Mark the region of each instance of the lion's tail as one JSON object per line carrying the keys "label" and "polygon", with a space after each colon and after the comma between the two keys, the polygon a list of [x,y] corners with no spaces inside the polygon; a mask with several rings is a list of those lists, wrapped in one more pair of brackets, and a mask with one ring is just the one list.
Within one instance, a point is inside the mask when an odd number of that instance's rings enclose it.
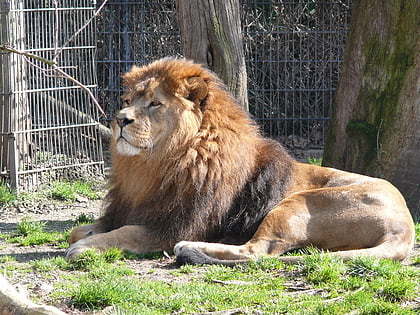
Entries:
{"label": "lion's tail", "polygon": [[[247,263],[251,260],[249,259],[227,260],[223,260],[209,256],[197,249],[193,248],[183,249],[183,251],[177,255],[176,260],[177,264],[180,265],[190,264],[191,265],[216,265],[233,266]],[[278,259],[286,263],[291,263],[298,262],[303,260],[303,256],[282,256]]]}
{"label": "lion's tail", "polygon": [[[379,245],[371,248],[353,250],[332,252],[328,252],[328,254],[344,260],[345,261],[358,257],[368,257],[389,259],[398,260],[403,260],[408,254],[411,249],[409,246],[403,246],[397,251],[394,246],[392,251],[389,243],[383,243]],[[248,263],[251,259],[224,260],[212,257],[195,248],[188,248],[179,253],[176,258],[179,265],[190,264],[209,265],[213,265],[217,264],[227,266],[233,266]],[[304,261],[304,256],[277,256],[278,259],[286,263],[295,263]]]}

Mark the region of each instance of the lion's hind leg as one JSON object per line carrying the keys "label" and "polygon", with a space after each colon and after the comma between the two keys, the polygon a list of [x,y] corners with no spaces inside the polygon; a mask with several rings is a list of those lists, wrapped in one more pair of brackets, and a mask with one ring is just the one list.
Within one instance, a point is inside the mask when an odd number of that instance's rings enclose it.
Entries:
{"label": "lion's hind leg", "polygon": [[403,200],[394,189],[390,189],[388,194],[378,193],[381,185],[385,188],[390,188],[380,180],[378,183],[341,187],[330,187],[303,191],[292,195],[285,199],[265,217],[252,239],[243,245],[237,246],[213,243],[191,242],[181,242],[175,246],[174,251],[180,263],[232,265],[265,255],[278,256],[280,260],[287,262],[299,261],[303,257],[287,256],[279,256],[290,250],[310,246],[330,251],[332,255],[346,259],[361,256],[402,260],[407,256],[414,242],[414,228],[412,220]]}

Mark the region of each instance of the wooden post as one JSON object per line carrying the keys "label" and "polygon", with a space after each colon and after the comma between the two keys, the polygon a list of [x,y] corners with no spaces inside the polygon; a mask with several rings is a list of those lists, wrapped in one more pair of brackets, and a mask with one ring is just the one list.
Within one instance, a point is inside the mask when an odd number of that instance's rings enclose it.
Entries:
{"label": "wooden post", "polygon": [[[29,160],[29,135],[23,133],[15,134],[16,131],[22,131],[31,129],[31,122],[30,111],[26,92],[27,88],[26,77],[26,62],[23,56],[17,54],[5,52],[7,53],[1,53],[0,76],[0,120],[1,124],[0,128],[0,132],[8,134],[7,138],[3,136],[0,143],[2,147],[0,159],[1,168],[10,171],[11,184],[17,185],[17,174],[19,167],[24,158],[27,163]],[[25,36],[25,29],[24,14],[22,10],[24,7],[24,1],[20,0],[2,0],[0,6],[0,23],[1,27],[0,44],[7,44],[16,49],[22,51],[24,50]],[[14,149],[18,151],[13,153]]]}
{"label": "wooden post", "polygon": [[187,58],[206,65],[220,76],[229,89],[243,107],[248,111],[247,82],[247,77],[243,47],[239,4],[239,0],[197,0],[193,1],[185,0],[177,0],[177,8],[178,20],[181,36],[181,47],[183,55]]}

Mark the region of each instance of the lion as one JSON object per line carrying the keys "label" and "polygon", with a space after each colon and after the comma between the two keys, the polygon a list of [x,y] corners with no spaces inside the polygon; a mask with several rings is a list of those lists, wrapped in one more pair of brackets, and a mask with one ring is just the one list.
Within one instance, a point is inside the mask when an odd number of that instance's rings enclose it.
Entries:
{"label": "lion", "polygon": [[282,255],[291,250],[310,246],[329,251],[335,256],[345,259],[362,256],[403,260],[409,253],[414,243],[414,223],[404,199],[398,190],[388,181],[330,168],[301,163],[293,160],[279,143],[264,136],[248,113],[241,108],[222,82],[215,74],[201,65],[182,58],[164,58],[142,67],[135,66],[123,76],[126,92],[123,96],[124,106],[116,115],[113,124],[111,185],[104,214],[94,224],[75,228],[70,235],[67,257],[72,260],[88,248],[103,250],[112,247],[137,253],[163,251],[174,252],[178,263],[231,265],[266,255],[276,256],[287,262],[299,260],[303,257]]}

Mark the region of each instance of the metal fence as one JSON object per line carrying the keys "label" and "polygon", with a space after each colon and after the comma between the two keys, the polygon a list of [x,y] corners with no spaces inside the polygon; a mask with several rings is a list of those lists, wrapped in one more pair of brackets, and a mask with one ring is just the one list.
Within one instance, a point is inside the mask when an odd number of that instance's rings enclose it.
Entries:
{"label": "metal fence", "polygon": [[[248,79],[250,112],[260,124],[265,133],[287,145],[291,151],[314,149],[322,149],[330,116],[334,93],[338,78],[349,20],[351,0],[335,1],[302,0],[288,1],[240,0]],[[180,42],[174,0],[136,1],[109,1],[100,18],[98,25],[98,76],[100,101],[111,117],[120,105],[121,84],[120,75],[134,64],[143,64],[158,58],[177,55],[180,51]]]}
{"label": "metal fence", "polygon": [[177,56],[180,52],[180,38],[177,23],[176,15],[175,0],[136,1],[126,0],[108,1],[97,21],[98,25],[98,45],[97,62],[99,90],[99,101],[110,118],[120,107],[122,90],[121,83],[121,75],[135,65],[141,65],[166,56]]}
{"label": "metal fence", "polygon": [[[281,141],[292,151],[314,149],[321,150],[331,111],[333,96],[339,73],[350,12],[351,0],[333,1],[301,0],[290,1],[240,0],[248,80],[250,110],[266,134]],[[134,1],[128,0],[108,0],[95,22],[86,24],[103,1],[85,0],[0,0],[0,44],[10,46],[22,52],[36,54],[44,59],[55,60],[61,68],[98,95],[99,102],[110,118],[120,107],[121,75],[135,64],[143,64],[162,57],[178,55],[180,51],[180,39],[176,17],[175,0]],[[70,178],[87,177],[103,171],[101,143],[98,131],[98,112],[89,95],[76,84],[53,71],[41,61],[0,50],[0,180],[6,178],[15,186],[30,188],[62,176]]]}
{"label": "metal fence", "polygon": [[[103,164],[101,141],[98,135],[98,112],[88,94],[77,84],[54,71],[45,62],[14,53],[0,51],[0,179],[6,179],[15,187],[30,189],[59,178],[65,177],[70,179],[87,178],[102,172]],[[95,11],[95,2],[88,0],[35,1],[29,0],[1,0],[0,5],[0,44],[7,45],[26,54],[34,54],[46,60],[53,60],[70,76],[76,78],[87,88],[96,90],[96,72],[94,58],[96,47],[95,25],[91,22],[81,31],[82,26],[92,17]],[[73,35],[79,30],[78,36]]]}
{"label": "metal fence", "polygon": [[344,43],[349,22],[351,1],[242,1],[242,9],[245,51],[247,64],[250,111],[261,125],[266,133],[289,147],[292,151],[312,149],[322,149],[333,103],[333,96],[337,83],[344,50]]}

